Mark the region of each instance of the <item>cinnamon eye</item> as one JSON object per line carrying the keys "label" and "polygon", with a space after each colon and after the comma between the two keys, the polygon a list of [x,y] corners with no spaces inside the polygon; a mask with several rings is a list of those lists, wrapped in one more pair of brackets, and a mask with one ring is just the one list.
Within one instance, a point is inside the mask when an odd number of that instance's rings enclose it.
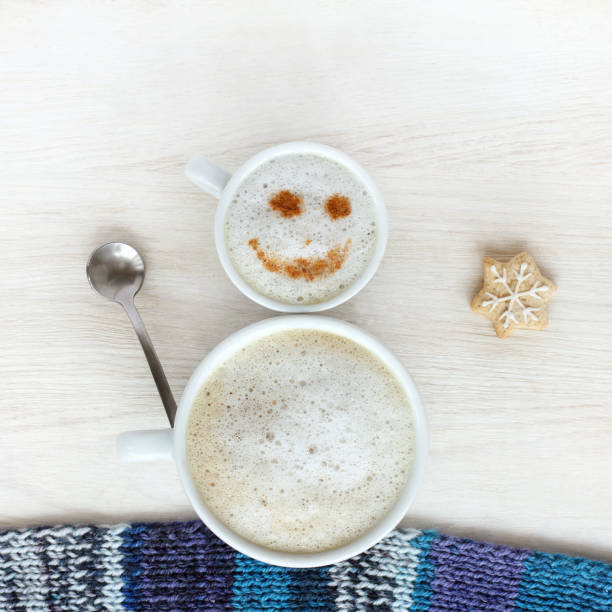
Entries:
{"label": "cinnamon eye", "polygon": [[281,216],[288,218],[301,214],[302,210],[301,206],[302,202],[302,198],[300,196],[289,190],[282,190],[274,195],[269,201],[269,204],[272,209],[280,212]]}
{"label": "cinnamon eye", "polygon": [[326,212],[330,217],[334,221],[340,218],[348,217],[352,211],[351,203],[349,198],[345,196],[335,193],[326,200],[325,207]]}

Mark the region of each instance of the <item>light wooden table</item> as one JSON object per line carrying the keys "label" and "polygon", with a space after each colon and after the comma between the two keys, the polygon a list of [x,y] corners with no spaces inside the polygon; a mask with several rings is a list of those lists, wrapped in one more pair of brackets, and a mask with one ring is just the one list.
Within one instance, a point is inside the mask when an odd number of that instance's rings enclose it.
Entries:
{"label": "light wooden table", "polygon": [[[612,5],[608,2],[563,1],[297,2],[219,2],[199,3],[62,1],[36,4],[4,0],[0,20],[0,226],[1,426],[0,443],[0,526],[77,521],[107,522],[192,517],[172,464],[120,465],[114,453],[115,436],[123,430],[164,427],[165,417],[140,348],[123,311],[92,293],[85,279],[85,261],[92,248],[114,238],[141,248],[147,263],[147,281],[137,301],[178,398],[194,366],[218,341],[243,326],[272,314],[241,296],[222,272],[212,243],[215,202],[185,180],[182,167],[193,152],[202,151],[230,170],[262,148],[285,140],[310,139],[342,148],[365,166],[383,189],[392,223],[388,250],[378,274],[360,295],[329,314],[354,322],[381,338],[402,360],[422,392],[431,424],[431,458],[422,492],[404,524],[502,542],[610,559],[612,550]],[[489,321],[469,311],[469,300],[481,283],[481,257],[510,255],[527,248],[560,291],[550,303],[551,327],[545,332],[522,332],[504,341],[496,339]]]}

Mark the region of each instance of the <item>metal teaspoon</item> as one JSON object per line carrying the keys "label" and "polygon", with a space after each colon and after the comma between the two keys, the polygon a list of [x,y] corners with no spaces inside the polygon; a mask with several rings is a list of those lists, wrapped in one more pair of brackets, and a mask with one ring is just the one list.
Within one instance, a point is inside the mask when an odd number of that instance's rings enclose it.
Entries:
{"label": "metal teaspoon", "polygon": [[124,308],[135,330],[144,352],[171,426],[174,426],[177,407],[166,377],[161,364],[142,320],[134,304],[134,297],[143,284],[145,269],[144,261],[136,249],[124,243],[112,242],[101,246],[92,253],[86,266],[87,276],[92,288],[106,298],[121,304]]}

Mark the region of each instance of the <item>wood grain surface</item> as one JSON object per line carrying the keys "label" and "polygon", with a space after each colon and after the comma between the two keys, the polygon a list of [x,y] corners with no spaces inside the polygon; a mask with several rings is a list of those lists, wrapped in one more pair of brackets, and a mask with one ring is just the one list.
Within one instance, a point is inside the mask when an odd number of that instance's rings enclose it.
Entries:
{"label": "wood grain surface", "polygon": [[[424,487],[404,524],[501,542],[611,559],[612,543],[612,4],[602,1],[293,2],[99,2],[64,0],[48,3],[4,0],[0,9],[0,271],[0,417],[0,526],[14,526],[75,521],[108,522],[193,517],[172,464],[120,465],[114,453],[115,437],[124,430],[164,427],[166,419],[138,342],[123,311],[92,292],[85,279],[85,262],[91,250],[106,240],[127,240],[143,252],[148,274],[137,302],[177,398],[199,360],[229,333],[272,314],[247,300],[229,283],[218,262],[213,242],[214,201],[183,178],[184,163],[197,150],[230,170],[264,147],[302,138],[340,147],[370,171],[385,196],[392,225],[388,249],[379,272],[361,294],[328,314],[360,325],[388,345],[411,372],[422,394],[431,426],[431,454]],[[560,289],[549,305],[551,323],[547,332],[519,332],[507,340],[496,339],[490,322],[470,311],[469,301],[480,285],[482,256],[509,257],[525,248]]]}

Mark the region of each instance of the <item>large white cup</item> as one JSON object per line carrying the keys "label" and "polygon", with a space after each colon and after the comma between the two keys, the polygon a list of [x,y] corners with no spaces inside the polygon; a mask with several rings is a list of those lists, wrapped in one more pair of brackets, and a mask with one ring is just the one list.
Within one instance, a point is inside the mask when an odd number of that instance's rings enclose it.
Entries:
{"label": "large white cup", "polygon": [[[222,265],[229,278],[242,293],[259,304],[273,310],[284,312],[317,312],[332,308],[348,300],[361,290],[374,275],[384,254],[388,233],[388,225],[386,209],[381,195],[376,185],[361,166],[344,153],[329,146],[307,142],[290,142],[266,149],[248,160],[232,175],[212,163],[201,155],[195,155],[189,162],[185,170],[186,176],[195,184],[219,200],[216,212],[214,233],[217,252]],[[280,155],[296,153],[319,155],[333,159],[353,172],[366,186],[373,199],[377,221],[377,243],[373,254],[368,264],[357,279],[341,292],[326,301],[303,305],[283,303],[261,294],[248,284],[237,271],[228,253],[225,238],[224,225],[227,212],[236,190],[245,178],[264,162]]]}
{"label": "large white cup", "polygon": [[[120,458],[127,461],[149,461],[166,458],[175,460],[179,476],[188,498],[201,520],[220,538],[233,548],[253,558],[275,565],[290,567],[316,567],[335,563],[361,553],[376,543],[391,531],[403,517],[412,503],[423,476],[427,454],[428,438],[425,413],[417,390],[410,376],[394,355],[377,340],[359,328],[337,319],[311,315],[287,315],[266,319],[236,332],[217,345],[203,360],[195,370],[187,384],[178,407],[174,429],[130,432],[119,435],[118,450]],[[396,503],[384,518],[369,531],[355,540],[338,548],[315,553],[292,553],[275,551],[253,543],[232,531],[215,516],[202,501],[192,479],[187,465],[185,440],[187,423],[191,407],[203,383],[216,368],[239,349],[268,334],[293,329],[312,329],[333,333],[347,338],[370,350],[384,362],[397,378],[407,394],[413,411],[415,438],[414,462],[409,480]]]}

